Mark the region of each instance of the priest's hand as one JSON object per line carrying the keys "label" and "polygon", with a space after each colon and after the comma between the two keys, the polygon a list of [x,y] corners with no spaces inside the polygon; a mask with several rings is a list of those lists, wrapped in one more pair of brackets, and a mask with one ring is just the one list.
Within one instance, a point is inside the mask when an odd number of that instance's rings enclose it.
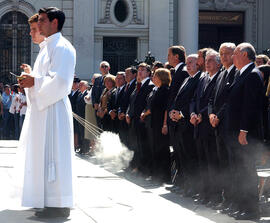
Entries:
{"label": "priest's hand", "polygon": [[18,80],[20,86],[24,88],[30,88],[34,86],[34,78],[33,76],[26,74],[24,74],[22,75],[23,79]]}

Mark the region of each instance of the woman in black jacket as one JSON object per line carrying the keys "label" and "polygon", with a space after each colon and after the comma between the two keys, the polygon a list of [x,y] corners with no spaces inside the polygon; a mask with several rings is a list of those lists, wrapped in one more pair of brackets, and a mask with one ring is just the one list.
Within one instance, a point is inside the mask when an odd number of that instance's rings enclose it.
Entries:
{"label": "woman in black jacket", "polygon": [[167,130],[166,121],[164,118],[164,114],[167,107],[169,91],[169,86],[171,82],[171,78],[170,71],[164,68],[160,68],[155,71],[153,77],[153,81],[157,88],[156,88],[151,92],[152,96],[151,97],[150,108],[151,116],[152,140],[153,150],[152,148],[153,156],[153,178],[161,182],[168,182],[170,179],[170,161],[169,138]]}

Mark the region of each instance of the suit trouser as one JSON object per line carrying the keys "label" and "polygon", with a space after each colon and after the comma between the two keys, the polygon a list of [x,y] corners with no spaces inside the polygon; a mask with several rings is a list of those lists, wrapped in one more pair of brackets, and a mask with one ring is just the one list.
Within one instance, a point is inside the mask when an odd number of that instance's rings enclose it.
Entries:
{"label": "suit trouser", "polygon": [[150,146],[148,133],[150,132],[146,130],[145,123],[144,123],[139,120],[135,120],[135,130],[137,138],[138,147],[136,148],[139,150],[137,150],[139,162],[139,166],[138,166],[141,171],[146,174],[150,174],[151,171],[150,168],[152,161],[151,150]]}
{"label": "suit trouser", "polygon": [[129,130],[130,126],[128,126],[125,119],[123,120],[119,120],[119,136],[121,141],[124,145],[130,149],[129,143],[128,142]]}
{"label": "suit trouser", "polygon": [[179,142],[181,150],[181,154],[182,156],[181,158],[183,170],[185,190],[191,189],[197,192],[198,190],[198,186],[197,182],[199,177],[199,168],[198,157],[195,140],[194,141],[193,134],[193,129],[189,129],[187,126],[183,131],[179,131]]}
{"label": "suit trouser", "polygon": [[225,136],[223,135],[217,135],[216,138],[217,149],[217,153],[219,165],[218,181],[220,185],[220,188],[224,189],[223,190],[223,197],[225,201],[230,203],[233,202],[234,196],[233,189],[233,185],[232,185],[235,179],[234,174],[234,170],[232,169],[233,165],[232,163],[233,161],[232,152],[230,151],[230,147],[225,144]]}
{"label": "suit trouser", "polygon": [[174,185],[181,186],[182,186],[184,182],[183,167],[183,162],[182,158],[183,156],[182,151],[180,146],[179,137],[179,132],[177,132],[177,127],[175,126],[170,126],[169,124],[169,130],[170,144],[172,145],[173,149],[173,156],[174,160],[172,160],[171,163],[174,161],[175,161],[177,172],[177,174],[175,178]]}
{"label": "suit trouser", "polygon": [[238,206],[239,210],[252,211],[258,211],[258,203],[259,199],[258,192],[258,178],[256,169],[255,164],[255,154],[257,150],[256,148],[259,144],[255,140],[251,138],[247,138],[249,144],[244,146],[240,145],[238,141],[238,136],[239,132],[235,133],[229,134],[226,141],[232,152],[234,158],[233,163],[233,167],[235,174],[235,178],[233,190],[235,197],[234,201]]}
{"label": "suit trouser", "polygon": [[197,148],[199,159],[199,164],[201,180],[201,192],[203,196],[207,199],[214,201],[221,201],[221,188],[219,187],[218,180],[218,162],[216,144],[215,137],[210,137],[200,138],[197,141]]}

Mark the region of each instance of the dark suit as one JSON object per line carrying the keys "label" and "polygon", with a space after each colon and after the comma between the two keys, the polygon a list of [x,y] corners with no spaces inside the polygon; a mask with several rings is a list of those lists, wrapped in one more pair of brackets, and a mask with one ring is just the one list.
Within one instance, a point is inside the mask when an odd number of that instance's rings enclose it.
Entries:
{"label": "dark suit", "polygon": [[171,126],[175,126],[174,131],[171,135],[175,136],[173,141],[176,154],[178,156],[178,160],[180,160],[180,164],[183,173],[184,181],[184,187],[186,191],[191,190],[196,191],[195,187],[197,184],[196,180],[198,176],[198,160],[195,142],[193,138],[193,133],[194,129],[190,122],[190,114],[189,107],[200,78],[201,72],[198,72],[195,77],[189,77],[185,79],[182,85],[179,90],[170,110],[174,110],[181,111],[184,117],[177,122],[173,122],[170,118]]}
{"label": "dark suit", "polygon": [[177,94],[179,89],[183,82],[187,77],[189,77],[188,73],[184,69],[185,65],[184,63],[180,65],[176,71],[174,70],[171,71],[171,73],[173,73],[172,77],[172,81],[170,86],[169,93],[168,106],[170,106],[173,102]]}
{"label": "dark suit", "polygon": [[[119,103],[118,114],[122,113],[126,114],[126,112],[130,102],[130,96],[134,90],[136,85],[136,80],[134,80],[130,83],[127,83],[124,88],[124,93],[122,99]],[[121,140],[128,148],[132,149],[133,147],[130,143],[129,136],[132,136],[136,134],[134,133],[132,133],[132,129],[130,128],[129,127],[126,122],[126,119],[122,119],[124,120],[120,120],[119,125],[119,136]]]}
{"label": "dark suit", "polygon": [[153,89],[154,85],[150,80],[151,79],[147,79],[138,92],[136,88],[135,88],[130,97],[130,102],[129,106],[127,110],[127,113],[131,119],[131,128],[133,128],[135,133],[135,135],[132,140],[135,148],[135,152],[134,156],[133,161],[134,166],[139,167],[142,171],[149,172],[149,161],[148,159],[150,155],[149,146],[149,142],[145,126],[145,123],[140,121],[140,116],[142,112],[145,108],[147,103],[147,97]]}
{"label": "dark suit", "polygon": [[[181,86],[184,80],[189,76],[187,72],[184,69],[185,65],[183,62],[178,68],[175,72],[175,69],[171,69],[171,71],[172,81],[169,90],[168,105],[167,112],[168,110],[167,115],[169,114],[169,111]],[[169,132],[170,143],[173,147],[176,152],[175,145],[176,147],[177,136],[175,133],[175,124],[171,122],[169,116],[168,115],[167,119],[168,128]],[[172,154],[172,164],[174,159],[176,165],[176,169],[178,169],[178,173],[176,177],[176,181],[173,183],[176,185],[180,186],[180,185],[182,174],[179,170],[181,169],[180,165],[180,161],[177,156],[175,152]]]}
{"label": "dark suit", "polygon": [[104,81],[105,76],[99,76],[101,77],[97,77],[94,82],[93,89],[92,87],[92,92],[91,97],[93,106],[95,104],[99,104],[100,102],[100,97],[102,93],[105,88]]}
{"label": "dark suit", "polygon": [[217,152],[219,164],[219,171],[218,178],[217,182],[220,182],[220,186],[223,190],[223,196],[227,205],[233,202],[235,195],[233,191],[233,187],[234,177],[234,170],[232,169],[233,165],[233,157],[230,148],[226,145],[225,140],[225,130],[224,119],[227,100],[229,93],[230,87],[233,82],[237,67],[233,66],[229,73],[225,70],[221,72],[221,73],[217,79],[215,87],[212,95],[209,101],[208,112],[209,114],[213,114],[217,115],[218,119],[220,120],[218,125],[215,129],[216,140],[217,148]]}
{"label": "dark suit", "polygon": [[197,151],[199,160],[199,164],[201,179],[200,191],[202,196],[207,200],[211,201],[216,202],[221,198],[221,189],[217,187],[217,182],[215,181],[217,174],[217,167],[218,167],[216,146],[214,130],[209,122],[208,113],[208,105],[209,99],[212,94],[216,81],[220,73],[220,70],[213,78],[210,82],[208,74],[201,77],[196,91],[191,103],[190,108],[190,113],[201,114],[202,118],[202,122],[195,126],[194,131],[194,135],[196,139]]}
{"label": "dark suit", "polygon": [[[226,108],[225,123],[227,134],[226,142],[230,148],[234,153],[235,161],[235,165],[234,169],[236,173],[237,197],[237,203],[240,210],[249,212],[258,211],[258,183],[254,156],[258,149],[255,147],[259,145],[259,140],[262,139],[262,110],[263,84],[260,75],[256,72],[254,62],[240,75],[238,71],[231,86]],[[238,137],[240,130],[244,130],[248,131],[247,136],[248,145],[242,146],[238,141]]]}
{"label": "dark suit", "polygon": [[[85,104],[84,98],[88,93],[86,89],[83,93],[80,92],[77,97],[76,102],[76,114],[82,118],[84,119],[85,117],[85,108],[86,102]],[[78,142],[79,145],[82,145],[84,138],[84,126],[78,123],[77,126]]]}
{"label": "dark suit", "polygon": [[[80,93],[79,89],[77,89],[73,94],[73,92],[68,95],[69,98],[71,103],[72,108],[72,112],[76,113],[77,114],[76,106],[76,102],[77,98]],[[73,118],[74,132],[74,133],[78,133],[78,127],[79,123]]]}
{"label": "dark suit", "polygon": [[107,108],[108,110],[108,112],[113,111],[116,113],[116,116],[114,120],[111,120],[112,126],[112,131],[116,133],[119,133],[119,121],[118,116],[117,116],[120,105],[120,101],[123,99],[124,95],[125,86],[123,86],[123,87],[120,91],[120,88],[118,88],[114,91],[113,91],[111,96],[108,102]]}
{"label": "dark suit", "polygon": [[[93,104],[99,104],[100,102],[100,98],[102,93],[105,88],[104,81],[105,76],[100,76],[95,79],[94,84],[92,88],[91,98],[93,106],[95,105]],[[102,126],[100,117],[97,116],[96,111],[95,113],[98,127],[102,128],[100,127]]]}
{"label": "dark suit", "polygon": [[73,94],[73,92],[68,95],[69,98],[71,103],[72,109],[72,111],[76,113],[76,100],[80,92],[78,88]]}

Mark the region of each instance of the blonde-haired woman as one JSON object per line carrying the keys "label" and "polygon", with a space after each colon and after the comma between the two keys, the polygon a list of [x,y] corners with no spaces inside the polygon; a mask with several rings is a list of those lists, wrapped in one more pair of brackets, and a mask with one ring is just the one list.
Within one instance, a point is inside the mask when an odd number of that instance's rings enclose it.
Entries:
{"label": "blonde-haired woman", "polygon": [[97,113],[97,116],[101,118],[101,122],[102,128],[104,131],[112,131],[112,125],[110,116],[108,113],[107,105],[109,100],[111,97],[116,88],[115,87],[116,83],[115,82],[115,76],[110,74],[109,74],[104,78],[104,82],[105,88],[102,93],[100,98],[100,102]]}

